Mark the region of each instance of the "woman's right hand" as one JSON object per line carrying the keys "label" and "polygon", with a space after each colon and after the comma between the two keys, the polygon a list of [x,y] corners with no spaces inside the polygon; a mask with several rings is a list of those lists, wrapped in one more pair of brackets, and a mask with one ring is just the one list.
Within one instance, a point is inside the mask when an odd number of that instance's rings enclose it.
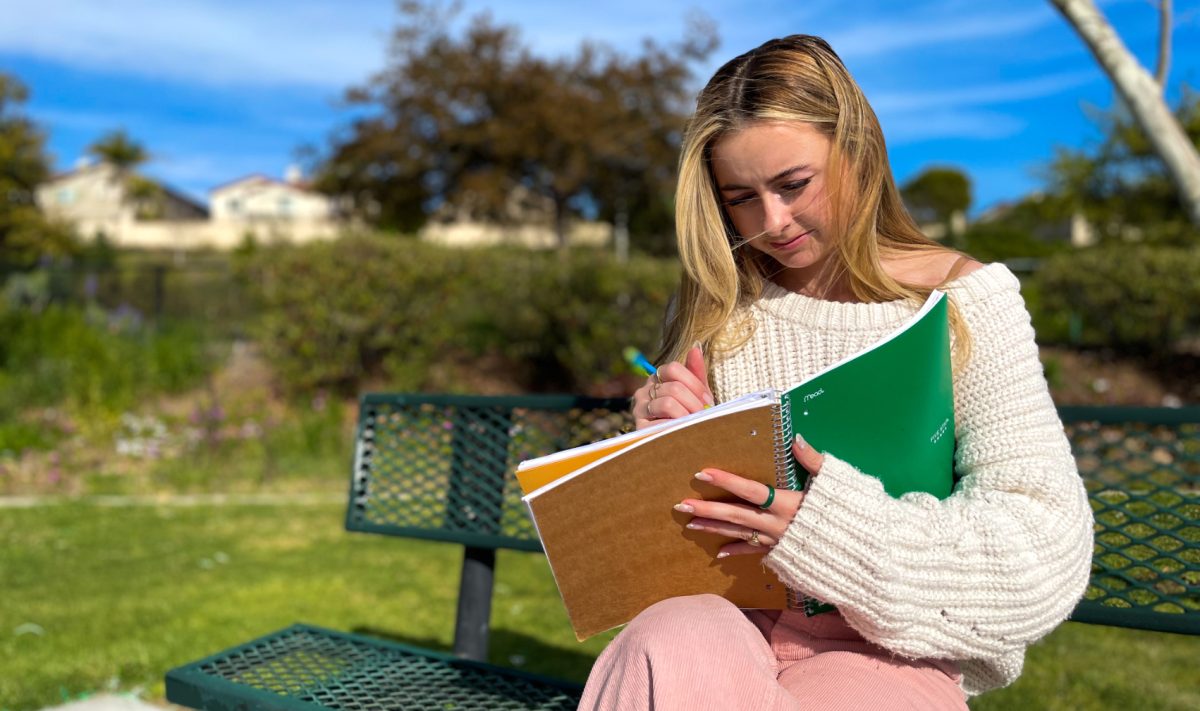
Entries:
{"label": "woman's right hand", "polygon": [[699,346],[694,346],[688,353],[683,363],[671,362],[659,367],[656,373],[651,375],[644,386],[634,392],[632,412],[634,416],[636,428],[641,429],[664,419],[674,419],[706,408],[716,403],[708,384],[707,374],[702,351]]}

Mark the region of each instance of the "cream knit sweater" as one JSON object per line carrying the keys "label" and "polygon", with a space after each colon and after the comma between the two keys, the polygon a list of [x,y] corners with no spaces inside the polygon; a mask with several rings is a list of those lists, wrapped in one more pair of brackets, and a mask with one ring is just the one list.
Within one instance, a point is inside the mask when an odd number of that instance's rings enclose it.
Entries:
{"label": "cream knit sweater", "polygon": [[[877,479],[830,455],[810,483],[799,512],[765,561],[790,588],[836,605],[848,623],[867,639],[903,657],[953,659],[961,665],[964,691],[975,694],[1013,682],[1021,672],[1025,648],[1063,622],[1080,598],[1089,579],[1092,548],[1092,513],[1063,429],[1049,395],[1017,279],[1001,264],[990,264],[944,287],[959,307],[972,338],[971,358],[955,379],[957,488],[946,501],[922,493],[891,499]],[[785,388],[876,341],[916,312],[909,302],[858,304],[821,301],[768,284],[761,299],[748,309],[756,324],[753,338],[736,353],[712,366],[717,401],[768,387]]]}

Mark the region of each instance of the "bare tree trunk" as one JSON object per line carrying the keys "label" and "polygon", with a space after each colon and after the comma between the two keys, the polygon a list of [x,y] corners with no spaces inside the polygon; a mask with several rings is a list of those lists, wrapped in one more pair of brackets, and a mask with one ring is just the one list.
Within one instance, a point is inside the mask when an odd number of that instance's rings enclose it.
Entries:
{"label": "bare tree trunk", "polygon": [[[1165,163],[1168,173],[1193,224],[1200,226],[1200,155],[1166,104],[1161,88],[1130,52],[1091,0],[1050,0],[1083,39],[1114,85],[1157,153]],[[1161,11],[1170,12],[1169,6],[1164,4]]]}
{"label": "bare tree trunk", "polygon": [[1166,81],[1169,74],[1171,43],[1172,7],[1171,0],[1160,0],[1160,30],[1158,58],[1155,79],[1161,90],[1165,89]]}
{"label": "bare tree trunk", "polygon": [[569,214],[565,199],[556,194],[554,197],[554,228],[556,240],[560,253],[565,254],[569,247],[568,224]]}

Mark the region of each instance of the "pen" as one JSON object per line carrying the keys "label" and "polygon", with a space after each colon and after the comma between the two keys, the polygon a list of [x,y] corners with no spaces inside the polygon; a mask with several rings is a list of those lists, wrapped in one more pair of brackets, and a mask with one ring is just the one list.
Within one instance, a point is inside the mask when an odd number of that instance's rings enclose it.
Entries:
{"label": "pen", "polygon": [[625,360],[638,372],[648,377],[656,372],[655,366],[636,348],[631,346],[624,348],[623,353]]}

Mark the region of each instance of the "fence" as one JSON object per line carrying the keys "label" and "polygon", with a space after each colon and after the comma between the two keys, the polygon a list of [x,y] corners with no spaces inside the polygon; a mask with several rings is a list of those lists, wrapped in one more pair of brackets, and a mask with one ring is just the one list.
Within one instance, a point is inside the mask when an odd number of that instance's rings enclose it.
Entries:
{"label": "fence", "polygon": [[184,322],[202,327],[217,337],[234,339],[245,336],[256,309],[250,287],[253,276],[236,271],[227,259],[192,259],[175,264],[158,261],[112,265],[52,265],[29,272],[0,272],[0,294],[9,301],[39,307],[54,304],[99,308],[112,314],[156,325],[169,322]]}

